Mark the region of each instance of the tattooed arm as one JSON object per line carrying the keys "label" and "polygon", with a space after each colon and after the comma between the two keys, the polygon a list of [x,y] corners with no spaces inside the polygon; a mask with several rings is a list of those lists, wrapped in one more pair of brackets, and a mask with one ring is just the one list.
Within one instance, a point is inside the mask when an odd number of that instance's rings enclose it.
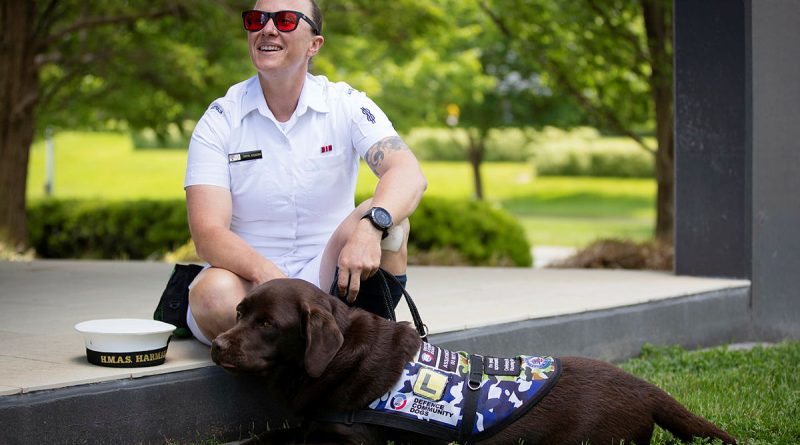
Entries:
{"label": "tattooed arm", "polygon": [[[392,216],[394,224],[402,224],[416,208],[427,185],[417,160],[406,144],[398,137],[388,137],[378,142],[369,149],[365,157],[366,162],[379,179],[370,206],[386,208]],[[337,263],[340,269],[338,284],[340,295],[348,295],[348,301],[355,301],[360,287],[360,281],[372,275],[380,265],[393,273],[404,273],[406,260],[404,252],[384,255],[380,248],[381,234],[367,219],[359,219],[339,253]],[[359,218],[368,208],[368,204],[357,210]]]}
{"label": "tattooed arm", "polygon": [[382,207],[388,210],[396,223],[404,220],[415,210],[427,185],[417,160],[409,148],[400,138],[395,136],[385,138],[378,142],[369,149],[365,157],[366,162],[371,169],[379,179],[373,198],[372,206]]}

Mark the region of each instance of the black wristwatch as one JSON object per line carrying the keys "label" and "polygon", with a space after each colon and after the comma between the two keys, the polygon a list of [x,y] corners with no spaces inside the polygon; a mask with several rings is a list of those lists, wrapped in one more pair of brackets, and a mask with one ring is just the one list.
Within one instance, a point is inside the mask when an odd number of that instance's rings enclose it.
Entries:
{"label": "black wristwatch", "polygon": [[361,218],[363,219],[367,218],[375,228],[382,232],[382,240],[388,236],[388,231],[391,227],[393,223],[391,215],[386,209],[379,207],[373,207]]}

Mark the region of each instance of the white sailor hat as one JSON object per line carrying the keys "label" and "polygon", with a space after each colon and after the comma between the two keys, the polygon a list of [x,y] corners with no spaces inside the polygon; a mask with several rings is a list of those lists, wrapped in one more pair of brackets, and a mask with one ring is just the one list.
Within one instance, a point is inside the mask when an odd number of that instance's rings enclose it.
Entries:
{"label": "white sailor hat", "polygon": [[176,329],[174,325],[155,320],[141,319],[100,319],[82,322],[75,325],[75,329],[84,334],[87,358],[90,363],[102,366],[126,368],[135,367],[143,367],[159,365],[164,363],[168,344],[171,337],[172,331]]}

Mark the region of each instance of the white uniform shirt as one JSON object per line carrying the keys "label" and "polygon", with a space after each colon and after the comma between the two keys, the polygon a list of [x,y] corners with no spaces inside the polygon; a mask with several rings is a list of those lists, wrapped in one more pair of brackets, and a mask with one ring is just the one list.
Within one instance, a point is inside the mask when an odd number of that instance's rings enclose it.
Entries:
{"label": "white uniform shirt", "polygon": [[229,189],[232,197],[232,217],[230,229],[290,276],[296,276],[309,261],[321,253],[334,230],[354,210],[354,197],[359,161],[374,144],[384,138],[397,135],[390,121],[374,102],[345,83],[332,83],[326,77],[307,74],[295,113],[287,123],[279,123],[268,108],[257,76],[232,86],[224,97],[214,101],[198,123],[191,138],[184,188],[195,185],[213,185]]}

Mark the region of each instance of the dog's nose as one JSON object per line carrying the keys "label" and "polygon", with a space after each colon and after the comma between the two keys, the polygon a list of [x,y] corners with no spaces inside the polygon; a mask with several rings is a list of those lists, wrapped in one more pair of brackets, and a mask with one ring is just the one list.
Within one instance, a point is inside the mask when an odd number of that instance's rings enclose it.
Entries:
{"label": "dog's nose", "polygon": [[220,356],[228,346],[228,342],[221,336],[219,336],[213,340],[211,346],[211,353],[212,359],[217,363]]}

